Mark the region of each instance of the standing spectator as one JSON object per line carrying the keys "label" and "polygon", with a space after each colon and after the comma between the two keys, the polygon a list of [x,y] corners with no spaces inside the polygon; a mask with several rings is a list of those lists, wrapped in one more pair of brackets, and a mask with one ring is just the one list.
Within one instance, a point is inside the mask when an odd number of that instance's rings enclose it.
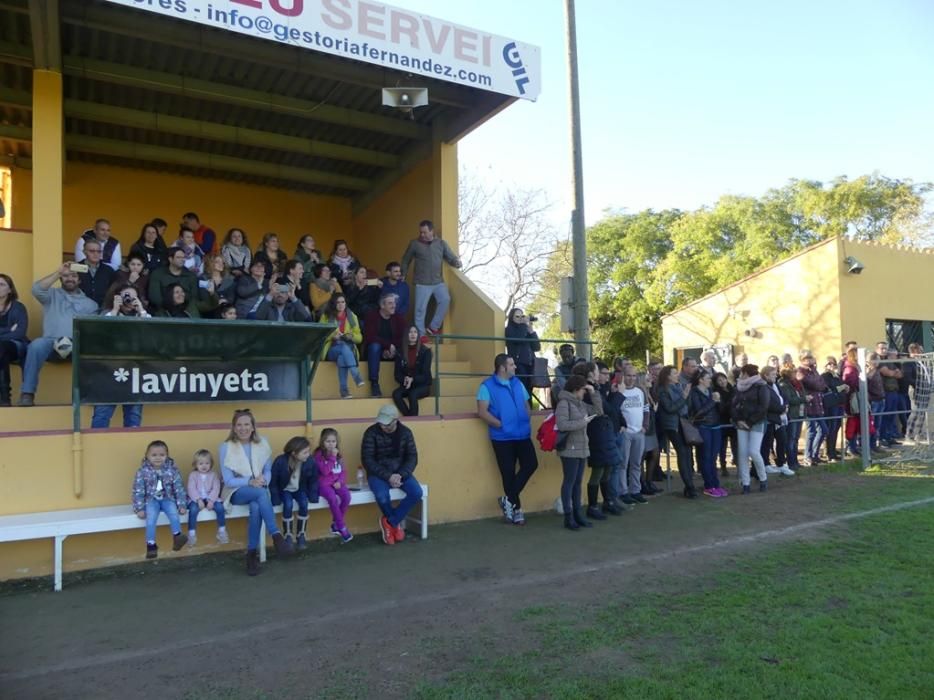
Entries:
{"label": "standing spectator", "polygon": [[759,373],[759,369],[756,365],[748,364],[741,369],[740,377],[737,381],[732,412],[737,431],[738,451],[738,470],[744,496],[750,492],[750,459],[755,467],[760,483],[760,491],[767,491],[767,475],[760,451],[771,393]]}
{"label": "standing spectator", "polygon": [[554,398],[551,405],[556,405],[556,398],[558,393],[564,388],[564,384],[571,375],[573,368],[577,361],[575,354],[573,345],[565,343],[560,345],[558,350],[559,354],[560,362],[555,368],[552,391]]}
{"label": "standing spectator", "polygon": [[203,271],[203,264],[205,253],[196,242],[193,231],[187,228],[183,228],[180,232],[178,240],[175,241],[174,247],[182,250],[185,254],[184,267],[192,272],[196,275],[201,275]]}
{"label": "standing spectator", "polygon": [[845,404],[847,400],[847,389],[839,374],[837,359],[833,356],[827,356],[824,371],[821,376],[827,386],[828,390],[824,397],[824,408],[827,419],[827,428],[826,447],[828,459],[832,461],[837,461],[841,459],[837,446]]}
{"label": "standing spectator", "polygon": [[[400,423],[398,410],[391,403],[381,407],[376,418],[376,423],[367,428],[363,436],[361,448],[363,466],[367,473],[369,486],[382,513],[378,523],[384,544],[391,545],[403,541],[405,537],[404,522],[407,515],[422,499],[423,491],[414,474],[417,465],[418,455],[413,433],[408,427]],[[396,507],[392,507],[390,489],[401,489],[406,495]]]}
{"label": "standing spectator", "polygon": [[[910,397],[911,389],[916,384],[916,376],[918,369],[918,363],[912,359],[907,359],[899,364],[902,376],[899,380],[899,390],[897,402],[898,410],[896,428],[902,436],[907,437],[908,420],[911,412],[911,401]],[[908,358],[914,357],[911,347],[918,344],[911,343],[908,347]]]}
{"label": "standing spectator", "polygon": [[[897,362],[898,352],[892,349],[887,349],[885,354],[879,354],[880,360],[890,360],[886,362],[880,362],[879,368],[885,393],[883,414],[877,428],[881,443],[887,447],[891,447],[900,444],[898,440],[898,412],[900,403],[899,384],[903,376],[901,363]],[[885,346],[884,342],[877,345]]]}
{"label": "standing spectator", "polygon": [[338,280],[345,289],[352,284],[354,275],[360,263],[350,250],[346,241],[341,238],[335,241],[329,261],[331,268],[331,276]]}
{"label": "standing spectator", "polygon": [[275,282],[271,291],[271,299],[267,298],[261,303],[256,312],[256,320],[280,322],[312,322],[310,311],[295,296],[295,289],[285,278],[281,278]]}
{"label": "standing spectator", "polygon": [[379,382],[380,360],[393,361],[402,348],[406,325],[404,318],[395,312],[396,297],[392,295],[388,295],[380,299],[379,308],[370,312],[364,320],[363,336],[367,355],[369,380],[371,385],[371,396],[378,397],[382,396]]}
{"label": "standing spectator", "polygon": [[272,452],[266,439],[258,434],[254,417],[249,409],[234,410],[231,429],[226,439],[219,447],[219,458],[223,479],[222,499],[226,505],[244,505],[249,507],[248,542],[246,557],[247,575],[254,576],[259,573],[259,559],[258,548],[263,523],[272,538],[277,552],[281,556],[291,555],[294,551],[293,545],[282,536],[277,523],[270,496],[269,487],[271,481]]}
{"label": "standing spectator", "polygon": [[860,371],[858,360],[857,346],[854,342],[853,347],[848,347],[843,362],[842,379],[848,391],[848,398],[846,411],[847,415],[845,430],[845,436],[847,443],[847,449],[851,456],[859,456],[858,441],[860,433],[860,428],[859,424],[860,414],[858,410],[853,410],[854,406],[851,400],[853,396],[857,397],[856,406],[859,407],[859,397]]}
{"label": "standing spectator", "polygon": [[229,271],[223,255],[218,253],[209,254],[205,257],[203,273],[201,277],[199,287],[209,293],[213,292],[218,299],[220,303],[233,303],[236,299],[236,288],[237,280]]}
{"label": "standing spectator", "polygon": [[[447,287],[443,281],[442,268],[443,261],[456,268],[461,268],[461,262],[444,240],[435,237],[432,221],[424,220],[419,223],[419,237],[411,241],[402,258],[401,265],[404,275],[414,259],[415,309],[415,324],[423,334],[437,334],[441,332],[441,327],[450,302],[450,295]],[[437,305],[432,320],[426,328],[425,321],[429,301],[433,296]]]}
{"label": "standing spectator", "polygon": [[619,481],[614,487],[620,494],[621,501],[626,504],[635,503],[643,504],[647,502],[642,494],[641,477],[641,469],[643,454],[645,450],[645,439],[649,426],[649,404],[645,392],[635,385],[636,379],[635,367],[627,363],[623,369],[623,386],[619,388],[617,394],[622,399],[618,406],[621,416],[621,424],[617,438],[620,449],[621,466]]}
{"label": "standing spectator", "polygon": [[340,283],[335,279],[331,277],[331,268],[326,264],[322,263],[315,266],[314,279],[309,288],[310,305],[312,312],[320,316],[334,296],[338,294],[343,295],[342,289]]}
{"label": "standing spectator", "polygon": [[728,476],[728,470],[726,464],[726,451],[729,446],[733,466],[737,467],[737,460],[738,448],[736,430],[732,423],[732,401],[735,390],[724,373],[719,372],[714,375],[713,389],[720,395],[719,410],[719,423],[721,435],[721,443],[719,453],[720,474],[724,476]]}
{"label": "standing spectator", "polygon": [[782,369],[779,385],[783,400],[788,408],[785,441],[786,460],[789,467],[793,471],[799,469],[798,448],[803,423],[805,415],[806,395],[802,382],[805,373],[802,368],[786,367]]}
{"label": "standing spectator", "polygon": [[337,327],[331,337],[322,348],[322,359],[335,362],[337,366],[341,399],[352,398],[347,383],[347,373],[351,373],[357,386],[363,386],[364,381],[359,371],[359,358],[356,346],[363,341],[362,331],[358,318],[347,307],[346,297],[342,294],[336,294],[330,301],[321,318],[321,323],[336,323]]}
{"label": "standing spectator", "polygon": [[728,495],[727,491],[721,488],[716,469],[716,458],[719,453],[721,438],[719,426],[719,403],[721,398],[719,392],[712,390],[712,375],[707,370],[702,368],[697,373],[692,382],[692,388],[689,398],[689,412],[703,439],[702,456],[699,467],[704,481],[704,494],[714,498],[720,498]]}
{"label": "standing spectator", "polygon": [[392,393],[393,401],[403,416],[419,416],[418,401],[431,393],[432,385],[431,363],[432,359],[432,351],[421,343],[418,329],[412,325],[407,332],[407,343],[404,349],[398,353],[395,359],[395,379],[399,385]]}
{"label": "standing spectator", "polygon": [[[930,368],[926,363],[915,361],[911,387],[911,407],[912,411],[909,417],[905,433],[907,438],[914,441],[920,440],[924,434],[927,421],[927,414],[932,386],[934,379],[931,375]],[[923,353],[923,347],[917,343],[911,343],[908,348],[911,358],[920,358]]]}
{"label": "standing spectator", "polygon": [[10,276],[0,273],[0,407],[11,407],[11,387],[10,364],[14,362],[22,362],[25,357],[28,344],[28,311],[19,299],[15,284]]}
{"label": "standing spectator", "polygon": [[286,255],[281,251],[278,235],[272,232],[267,232],[263,237],[261,245],[254,255],[252,260],[264,262],[266,268],[265,275],[268,279],[274,279],[280,275],[280,269],[286,261]]}
{"label": "standing spectator", "polygon": [[[515,361],[503,352],[494,357],[494,373],[480,385],[477,395],[477,410],[479,417],[487,423],[490,440],[501,476],[504,495],[497,500],[507,522],[519,525],[526,524],[521,502],[521,493],[538,467],[537,456],[531,438],[531,428],[528,404],[528,392],[516,376]],[[520,468],[516,472],[517,461]]]}
{"label": "standing spectator", "polygon": [[710,375],[711,381],[719,370],[717,367],[717,355],[711,348],[703,352],[701,356],[701,364],[700,369],[705,371]]}
{"label": "standing spectator", "polygon": [[201,317],[197,306],[199,288],[197,276],[185,267],[185,253],[179,248],[173,247],[167,250],[168,265],[151,272],[149,276],[149,296],[151,311],[157,311],[166,308],[176,302],[174,298],[166,294],[172,285],[180,285],[185,293],[188,314],[193,318]]}
{"label": "standing spectator", "polygon": [[736,355],[733,366],[731,368],[730,373],[733,385],[735,385],[740,376],[742,367],[748,364],[748,355],[744,352]]}
{"label": "standing spectator", "polygon": [[654,486],[654,481],[664,481],[665,477],[660,468],[660,447],[656,417],[657,403],[655,388],[658,376],[662,366],[657,360],[650,360],[645,377],[642,384],[636,384],[643,390],[648,410],[648,422],[644,437],[644,462],[645,470],[642,489],[642,494],[655,495],[663,490]]}
{"label": "standing spectator", "polygon": [[693,468],[691,450],[684,440],[681,430],[680,421],[681,417],[687,417],[687,401],[692,386],[681,387],[673,373],[677,370],[672,366],[664,366],[659,374],[657,386],[658,406],[656,417],[660,429],[676,451],[678,467],[684,486],[684,497],[691,499],[696,498],[697,494],[693,484]]}
{"label": "standing spectator", "polygon": [[202,252],[202,256],[213,253],[215,249],[216,235],[214,231],[206,225],[202,224],[197,214],[193,212],[189,212],[183,215],[181,225],[181,229],[190,229],[193,233],[194,241]]}
{"label": "standing spectator", "polygon": [[360,266],[355,271],[350,285],[344,288],[344,292],[351,310],[360,318],[365,318],[372,311],[378,308],[381,298],[380,291],[381,281],[368,279],[368,271],[366,267]]}
{"label": "standing spectator", "polygon": [[294,258],[302,263],[303,271],[302,279],[307,286],[314,278],[314,270],[316,265],[324,262],[322,255],[317,249],[314,237],[309,234],[305,234],[299,240],[295,253]]}
{"label": "standing spectator", "polygon": [[808,419],[808,426],[805,447],[805,464],[809,466],[821,463],[820,454],[820,447],[827,434],[827,427],[824,415],[823,395],[827,392],[827,386],[820,374],[816,370],[816,361],[810,350],[804,349],[799,352],[799,359],[804,370],[804,376],[802,382],[807,397],[806,412]]}
{"label": "standing spectator", "polygon": [[398,298],[397,303],[397,313],[406,316],[409,310],[410,296],[410,291],[407,283],[402,280],[403,275],[401,266],[399,262],[393,261],[386,265],[385,271],[386,275],[382,280],[382,285],[380,288],[380,297],[390,293],[396,294]]}
{"label": "standing spectator", "polygon": [[[112,299],[111,306],[104,315],[108,317],[137,318],[147,319],[151,317],[144,307],[135,286],[131,285],[124,285],[115,289]],[[108,405],[101,404],[94,406],[91,424],[92,429],[109,428],[112,417],[116,409],[116,405],[112,404]],[[141,423],[143,408],[142,404],[124,404],[122,408],[123,416],[123,428],[139,427]]]}
{"label": "standing spectator", "polygon": [[85,261],[86,257],[84,250],[86,243],[92,240],[100,242],[102,253],[101,261],[106,264],[114,271],[120,268],[122,260],[122,255],[119,241],[111,236],[111,226],[109,220],[101,218],[96,221],[93,229],[86,230],[78,240],[75,249],[75,262],[81,263]]}
{"label": "standing spectator", "polygon": [[535,355],[541,348],[537,334],[532,327],[532,319],[520,308],[514,308],[509,313],[505,333],[506,338],[515,340],[507,340],[506,345],[507,354],[514,359],[516,367],[516,375],[524,385],[531,398],[532,391],[532,380],[534,371]]}
{"label": "standing spectator", "polygon": [[[584,366],[588,385],[596,390],[585,392],[584,402],[594,407],[601,405],[596,417],[587,427],[587,436],[589,452],[588,463],[591,469],[591,476],[587,484],[587,516],[599,521],[607,519],[599,506],[598,493],[602,487],[605,503],[613,503],[615,499],[611,494],[610,479],[612,475],[618,479],[621,460],[617,439],[621,423],[621,416],[618,402],[615,408],[610,408],[604,398],[610,398],[609,387],[610,374],[607,366],[603,362],[593,363]],[[620,399],[616,393],[615,398]]]}
{"label": "standing spectator", "polygon": [[231,228],[224,239],[221,251],[222,256],[231,274],[236,278],[249,275],[249,270],[251,265],[252,255],[248,240],[244,230],[237,228]]}
{"label": "standing spectator", "polygon": [[760,376],[764,380],[769,391],[769,402],[766,414],[767,431],[769,426],[771,426],[775,447],[776,466],[771,466],[766,459],[766,452],[764,448],[760,448],[760,453],[763,458],[763,463],[768,474],[775,474],[780,473],[786,476],[794,476],[795,472],[790,467],[787,462],[786,449],[787,440],[785,431],[788,420],[788,409],[780,389],[777,383],[778,371],[774,365],[770,364],[760,370]]}
{"label": "standing spectator", "polygon": [[870,408],[870,450],[874,453],[884,453],[879,444],[880,438],[880,418],[879,414],[883,412],[885,407],[885,393],[883,376],[880,371],[880,356],[876,351],[867,356],[866,378],[868,397]]}
{"label": "standing spectator", "polygon": [[[57,270],[34,283],[31,290],[33,297],[43,306],[43,335],[29,343],[26,353],[19,406],[33,406],[40,373],[45,362],[55,354],[54,345],[59,338],[73,338],[73,321],[76,316],[94,314],[99,306],[80,290],[78,274],[70,270],[70,263],[64,263]],[[58,279],[62,283],[59,289],[52,286]]]}
{"label": "standing spectator", "polygon": [[249,275],[242,276],[238,279],[236,287],[236,306],[238,319],[255,319],[257,311],[269,292],[269,282],[266,276],[267,265],[263,260],[253,259],[250,264]]}
{"label": "standing spectator", "polygon": [[[686,391],[688,396],[693,385],[693,381],[699,369],[697,361],[689,357],[683,357],[681,365],[681,370],[677,379],[678,383],[683,391]],[[696,465],[700,463],[703,449],[703,445],[696,445],[692,447],[687,446],[692,458],[691,463],[692,472],[696,467]],[[686,405],[684,411],[684,415],[688,416],[688,409]]]}
{"label": "standing spectator", "polygon": [[579,375],[574,375],[567,380],[564,388],[559,395],[555,415],[555,426],[559,433],[568,433],[563,448],[557,450],[562,462],[563,474],[561,489],[561,500],[564,517],[564,527],[574,532],[583,527],[592,527],[592,523],[585,518],[581,512],[581,486],[585,463],[589,453],[589,444],[587,434],[587,426],[602,410],[602,404],[587,405],[583,400],[585,393],[595,393],[594,387],[588,384],[585,378]]}
{"label": "standing spectator", "polygon": [[78,272],[81,290],[99,306],[103,303],[106,294],[114,280],[115,272],[111,267],[101,262],[102,248],[101,244],[95,239],[86,242],[84,247],[85,263],[88,268],[88,272]]}
{"label": "standing spectator", "polygon": [[103,301],[99,306],[103,309],[111,308],[113,301],[113,296],[117,288],[129,285],[133,286],[144,307],[148,308],[149,303],[148,296],[148,277],[144,259],[138,251],[132,251],[127,257],[125,262],[127,269],[118,271],[114,276],[111,286],[108,290]]}
{"label": "standing spectator", "polygon": [[147,223],[142,227],[139,239],[130,247],[130,255],[139,255],[143,261],[147,273],[160,267],[165,264],[167,249],[166,244],[153,223]]}

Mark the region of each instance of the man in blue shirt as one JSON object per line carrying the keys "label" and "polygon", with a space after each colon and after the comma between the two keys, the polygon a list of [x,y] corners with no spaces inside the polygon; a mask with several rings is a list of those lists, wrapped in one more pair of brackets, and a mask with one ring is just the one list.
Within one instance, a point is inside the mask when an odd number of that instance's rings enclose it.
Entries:
{"label": "man in blue shirt", "polygon": [[[488,424],[491,442],[502,477],[504,495],[497,500],[507,521],[517,525],[525,525],[525,520],[520,499],[521,492],[538,466],[537,456],[531,438],[531,429],[529,409],[529,394],[520,380],[515,376],[516,370],[514,359],[503,352],[494,358],[494,374],[480,385],[477,395],[478,414]],[[516,461],[520,467],[516,473]]]}
{"label": "man in blue shirt", "polygon": [[393,261],[387,264],[385,269],[386,275],[382,280],[382,286],[380,289],[380,298],[389,294],[393,294],[397,295],[396,312],[406,317],[408,311],[410,291],[407,283],[402,280],[402,269],[400,263]]}

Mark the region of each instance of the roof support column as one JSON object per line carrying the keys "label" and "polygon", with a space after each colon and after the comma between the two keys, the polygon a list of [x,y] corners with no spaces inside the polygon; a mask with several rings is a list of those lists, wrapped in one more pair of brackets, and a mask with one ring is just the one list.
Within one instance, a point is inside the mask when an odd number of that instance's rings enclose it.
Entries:
{"label": "roof support column", "polygon": [[33,206],[33,238],[32,253],[33,280],[39,279],[58,267],[62,263],[63,228],[64,129],[62,73],[44,70],[34,70],[33,75],[33,156],[32,160]]}
{"label": "roof support column", "polygon": [[456,252],[458,251],[458,177],[457,148],[456,143],[445,143],[442,136],[444,130],[442,121],[438,118],[433,124],[432,149],[432,173],[433,195],[431,216],[436,228],[451,248]]}

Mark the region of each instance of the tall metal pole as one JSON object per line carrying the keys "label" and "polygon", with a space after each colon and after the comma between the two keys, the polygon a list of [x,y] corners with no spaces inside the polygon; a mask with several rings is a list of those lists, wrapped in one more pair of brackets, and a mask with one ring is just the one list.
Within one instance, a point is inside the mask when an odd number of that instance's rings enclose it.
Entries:
{"label": "tall metal pole", "polygon": [[572,213],[574,320],[574,331],[578,355],[590,359],[592,355],[590,344],[587,272],[586,232],[584,214],[584,201],[580,112],[575,11],[575,0],[565,0],[570,98],[570,121],[572,137],[572,183],[574,191],[574,209]]}

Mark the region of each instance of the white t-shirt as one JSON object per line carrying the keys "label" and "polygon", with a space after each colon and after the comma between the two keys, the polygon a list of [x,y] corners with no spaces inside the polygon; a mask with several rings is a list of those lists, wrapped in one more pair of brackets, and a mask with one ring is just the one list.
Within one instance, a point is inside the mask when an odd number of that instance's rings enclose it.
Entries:
{"label": "white t-shirt", "polygon": [[623,399],[623,403],[620,409],[626,424],[625,430],[630,433],[640,432],[642,428],[644,420],[644,415],[648,413],[649,407],[645,400],[644,392],[639,387],[634,387],[630,389],[620,389]]}

